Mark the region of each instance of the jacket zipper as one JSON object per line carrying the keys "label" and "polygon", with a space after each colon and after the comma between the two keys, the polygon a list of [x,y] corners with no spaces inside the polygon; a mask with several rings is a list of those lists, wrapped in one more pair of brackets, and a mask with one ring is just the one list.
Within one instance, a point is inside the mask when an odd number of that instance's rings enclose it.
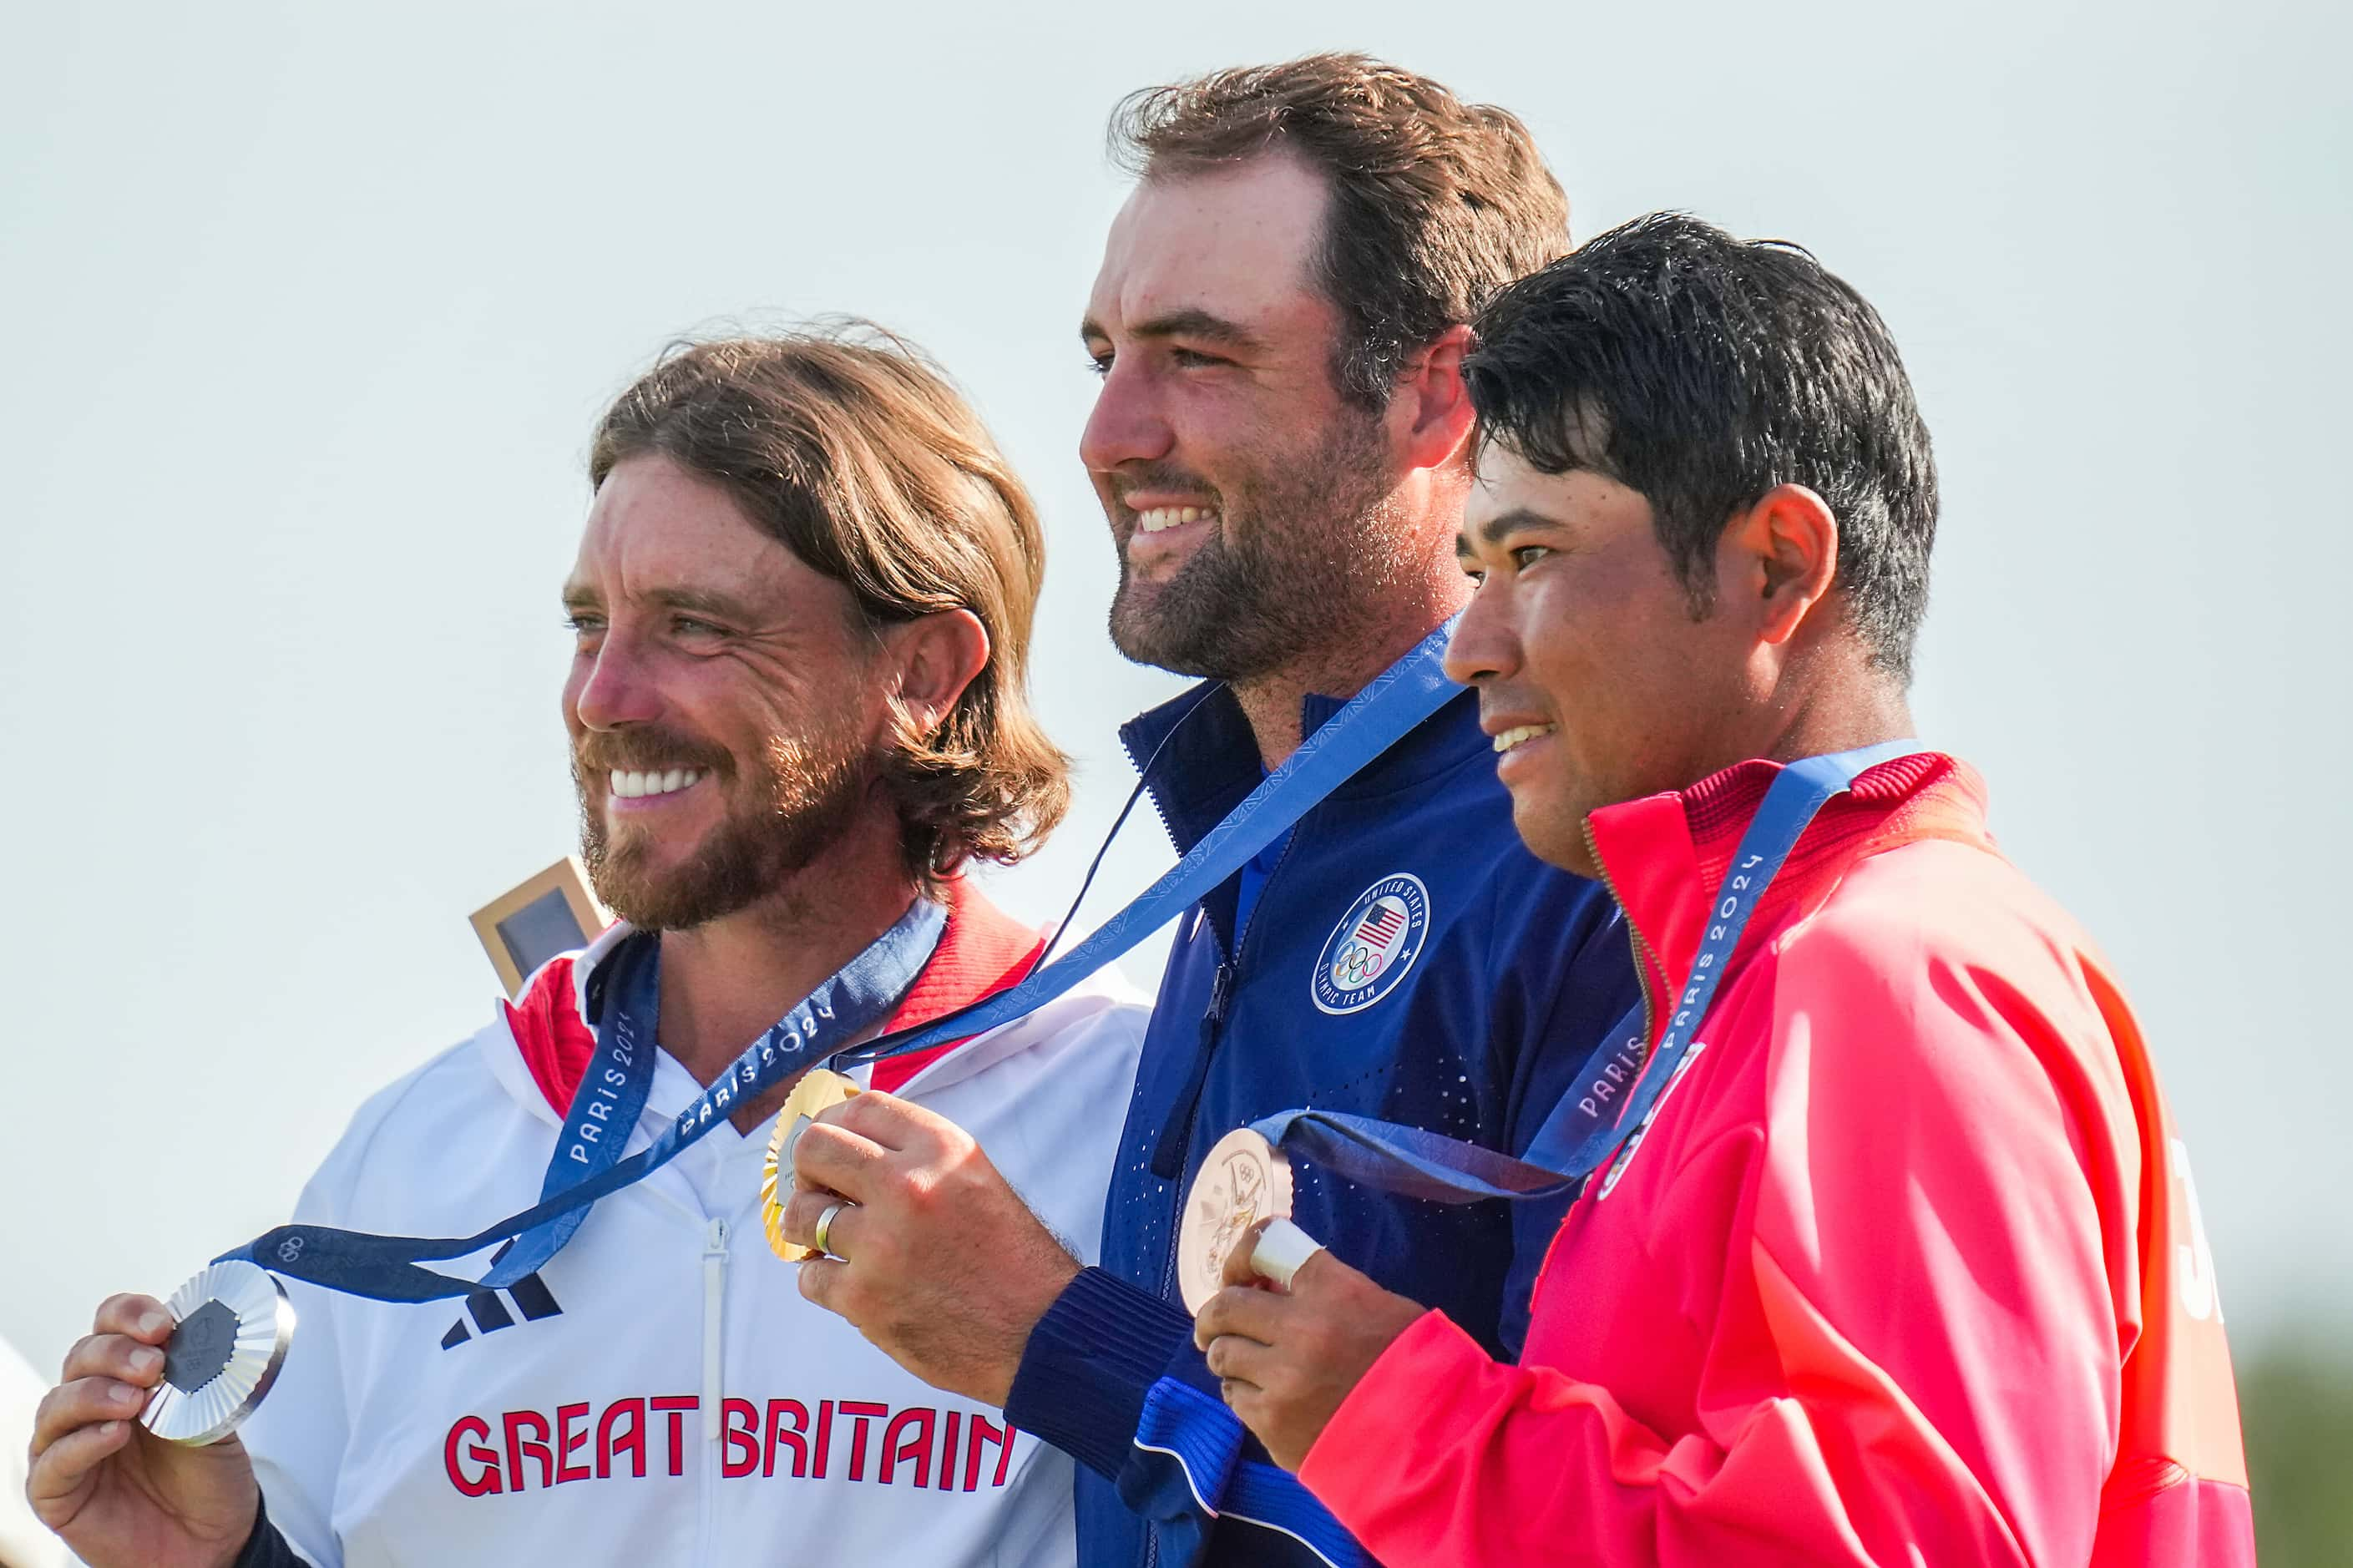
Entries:
{"label": "jacket zipper", "polygon": [[[1291,857],[1305,823],[1303,817],[1261,886],[1247,923],[1236,935],[1232,955],[1220,963],[1213,975],[1211,997],[1205,1015],[1200,1049],[1204,1056],[1184,1114],[1181,1150],[1188,1147],[1207,1080],[1208,1059],[1215,1052],[1249,936],[1255,931],[1273,880]],[[1169,1217],[1160,1294],[1163,1300],[1172,1300],[1176,1294],[1176,1227],[1182,1210],[1182,1194],[1178,1194],[1177,1211]],[[1158,1568],[1158,1527],[1148,1522],[1145,1537],[1145,1552],[1142,1568]]]}
{"label": "jacket zipper", "polygon": [[1589,858],[1599,872],[1600,881],[1625,918],[1644,1012],[1643,1050],[1645,1067],[1654,1042],[1656,1012],[1652,993],[1653,952],[1634,921],[1627,902],[1616,887],[1599,853],[1588,816],[1581,826]]}
{"label": "jacket zipper", "polygon": [[703,1296],[702,1377],[702,1410],[705,1451],[702,1457],[701,1499],[701,1539],[703,1544],[697,1560],[710,1560],[717,1480],[721,1459],[724,1290],[729,1226],[724,1218],[708,1220],[702,1254]]}
{"label": "jacket zipper", "polygon": [[[1244,926],[1236,932],[1232,953],[1219,963],[1213,974],[1211,997],[1203,1016],[1197,1058],[1184,1091],[1186,1098],[1179,1122],[1165,1124],[1155,1144],[1153,1163],[1155,1175],[1162,1173],[1164,1155],[1173,1145],[1176,1170],[1162,1178],[1173,1182],[1181,1176],[1185,1152],[1188,1149],[1210,1067],[1222,1037],[1222,1027],[1250,934],[1255,932],[1269,890],[1295,849],[1306,819],[1300,819],[1273,867],[1270,868]],[[1164,1298],[1175,1285],[1175,1239],[1172,1232],[1165,1260],[1163,1289]]]}

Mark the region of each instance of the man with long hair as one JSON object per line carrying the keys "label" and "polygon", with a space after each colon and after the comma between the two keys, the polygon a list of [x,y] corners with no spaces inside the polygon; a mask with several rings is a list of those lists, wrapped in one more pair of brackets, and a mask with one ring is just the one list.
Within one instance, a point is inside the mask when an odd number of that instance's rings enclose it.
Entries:
{"label": "man with long hair", "polygon": [[[971,860],[1018,860],[1062,815],[1066,763],[1030,715],[1024,683],[1043,552],[1031,502],[969,407],[927,362],[881,335],[828,332],[706,342],[672,352],[619,398],[597,427],[589,467],[595,499],[564,597],[575,647],[563,701],[594,885],[621,921],[581,952],[550,962],[487,1028],[370,1100],[301,1197],[300,1218],[394,1236],[460,1236],[531,1204],[571,1141],[608,1131],[638,1150],[823,983],[871,951],[902,954],[905,972],[875,982],[880,1026],[920,1025],[1018,979],[1040,939],[995,910],[961,874]],[[1071,1563],[1071,1462],[978,1401],[943,1399],[798,1298],[790,1268],[761,1240],[761,1161],[784,1084],[726,1114],[671,1163],[600,1202],[550,1263],[448,1313],[290,1286],[301,1324],[280,1380],[243,1436],[195,1450],[161,1442],[131,1421],[158,1378],[168,1321],[153,1299],[110,1299],[40,1412],[29,1490],[39,1514],[96,1568],[325,1564],[726,1562]],[[1105,981],[981,1037],[880,1063],[867,1080],[963,1128],[1070,1244],[1092,1254],[1116,1130],[1095,1111],[1129,1092],[1144,1012]],[[636,1126],[583,1090],[632,1039],[653,1046],[652,1081]]]}

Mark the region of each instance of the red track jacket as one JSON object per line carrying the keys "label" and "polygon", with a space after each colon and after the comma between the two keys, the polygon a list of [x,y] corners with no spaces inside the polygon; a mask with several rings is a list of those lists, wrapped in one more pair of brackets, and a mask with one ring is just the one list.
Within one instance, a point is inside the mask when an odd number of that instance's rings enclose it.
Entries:
{"label": "red track jacket", "polygon": [[[1521,1366],[1498,1365],[1440,1313],[1426,1315],[1377,1362],[1306,1458],[1302,1479],[1388,1564],[2158,1564],[2241,1568],[2255,1561],[2236,1404],[2214,1281],[2188,1169],[2137,1026],[2105,964],[2076,926],[1996,852],[1985,830],[1981,781],[1952,759],[1927,753],[1882,764],[1820,813],[1757,908],[1680,1079],[1664,1094],[1649,1134],[1594,1178],[1547,1255]],[[1629,916],[1649,994],[1672,995],[1687,977],[1715,890],[1776,765],[1750,762],[1690,788],[1598,812],[1589,822],[1595,851]]]}

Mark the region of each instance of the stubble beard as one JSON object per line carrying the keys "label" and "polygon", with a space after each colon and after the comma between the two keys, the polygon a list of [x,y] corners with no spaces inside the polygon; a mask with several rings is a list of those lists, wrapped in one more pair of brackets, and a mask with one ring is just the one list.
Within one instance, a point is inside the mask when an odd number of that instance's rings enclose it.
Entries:
{"label": "stubble beard", "polygon": [[[639,930],[667,931],[696,928],[768,901],[789,900],[792,879],[843,837],[868,802],[876,776],[874,759],[844,736],[772,736],[758,761],[753,802],[733,807],[681,864],[653,866],[650,836],[626,829],[614,835],[590,796],[575,753],[575,774],[582,805],[581,854],[598,899],[617,916]],[[710,783],[723,789],[735,784],[734,772],[723,766]]]}
{"label": "stubble beard", "polygon": [[1221,521],[1166,582],[1136,582],[1121,550],[1121,580],[1110,613],[1110,637],[1125,658],[1182,675],[1242,683],[1282,670],[1314,651],[1353,644],[1360,628],[1378,622],[1380,600],[1406,575],[1404,540],[1388,513],[1393,482],[1378,416],[1344,409],[1304,456],[1263,452],[1214,491]]}

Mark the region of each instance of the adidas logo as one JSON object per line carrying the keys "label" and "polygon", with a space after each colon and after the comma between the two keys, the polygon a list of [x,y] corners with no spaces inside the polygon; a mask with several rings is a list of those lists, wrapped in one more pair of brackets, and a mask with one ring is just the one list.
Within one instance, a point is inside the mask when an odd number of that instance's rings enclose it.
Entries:
{"label": "adidas logo", "polygon": [[[486,1334],[515,1324],[518,1311],[524,1321],[534,1321],[560,1314],[562,1309],[536,1270],[513,1282],[503,1290],[478,1289],[466,1298],[466,1310],[441,1337],[440,1345],[446,1351],[469,1341],[477,1331]],[[512,1239],[492,1257],[491,1263],[494,1267],[513,1246]]]}

